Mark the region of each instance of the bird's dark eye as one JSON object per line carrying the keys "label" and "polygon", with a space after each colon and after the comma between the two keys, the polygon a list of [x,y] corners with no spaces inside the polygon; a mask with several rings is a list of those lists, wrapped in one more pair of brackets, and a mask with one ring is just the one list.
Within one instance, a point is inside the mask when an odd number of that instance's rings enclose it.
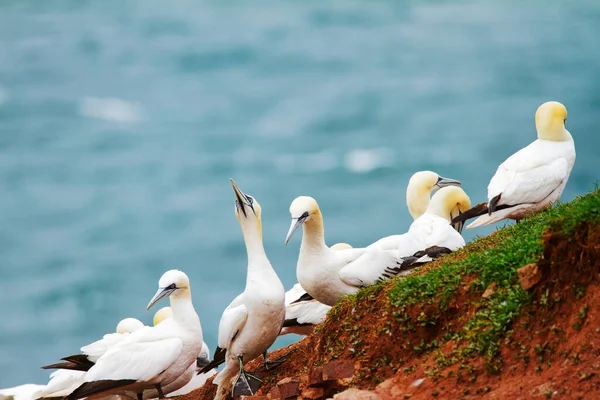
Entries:
{"label": "bird's dark eye", "polygon": [[308,218],[309,214],[308,211],[306,211],[301,215],[300,219],[303,219]]}
{"label": "bird's dark eye", "polygon": [[170,284],[168,287],[167,287],[164,289],[171,290],[177,289],[177,287],[175,283]]}
{"label": "bird's dark eye", "polygon": [[246,195],[249,205],[252,206],[252,205],[254,201],[253,197],[252,197],[248,195]]}

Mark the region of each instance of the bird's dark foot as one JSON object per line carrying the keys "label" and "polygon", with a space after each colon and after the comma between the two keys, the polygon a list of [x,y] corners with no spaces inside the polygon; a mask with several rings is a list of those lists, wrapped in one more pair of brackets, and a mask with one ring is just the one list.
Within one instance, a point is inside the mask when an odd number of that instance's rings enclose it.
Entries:
{"label": "bird's dark foot", "polygon": [[285,362],[291,355],[291,353],[286,354],[278,359],[273,361],[270,361],[267,356],[266,351],[263,355],[264,359],[264,370],[269,371],[275,368],[279,365]]}
{"label": "bird's dark foot", "polygon": [[244,395],[249,396],[253,396],[258,390],[262,383],[260,379],[254,375],[247,372],[242,368],[239,375],[234,384],[232,394],[234,396],[240,396]]}
{"label": "bird's dark foot", "polygon": [[156,387],[157,390],[159,395],[159,399],[165,398],[166,397],[163,392],[162,389],[161,385],[159,384],[157,384]]}
{"label": "bird's dark foot", "polygon": [[137,393],[137,400],[143,400],[143,393]]}

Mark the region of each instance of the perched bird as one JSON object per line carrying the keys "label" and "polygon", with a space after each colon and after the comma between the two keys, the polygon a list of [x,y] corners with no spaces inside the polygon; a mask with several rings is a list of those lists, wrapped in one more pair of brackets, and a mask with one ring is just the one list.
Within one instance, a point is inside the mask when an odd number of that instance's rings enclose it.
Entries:
{"label": "perched bird", "polygon": [[340,271],[340,278],[348,284],[360,287],[373,285],[379,280],[404,272],[441,255],[449,253],[466,245],[463,237],[450,224],[450,215],[468,210],[472,206],[469,197],[461,188],[454,186],[448,186],[437,191],[433,196],[426,212],[412,223],[407,233],[401,236],[401,241],[397,250],[382,251],[376,248],[370,248],[354,262],[349,264]]}
{"label": "perched bird", "polygon": [[543,104],[536,110],[535,121],[538,139],[511,156],[500,165],[488,186],[488,202],[477,205],[463,214],[455,218],[453,222],[462,222],[468,219],[480,216],[466,228],[471,228],[491,224],[506,219],[519,220],[550,207],[559,199],[565,187],[576,158],[573,138],[565,126],[567,111],[564,105],[558,102],[551,101]]}
{"label": "perched bird", "polygon": [[235,196],[235,214],[241,226],[248,257],[247,277],[245,291],[234,299],[224,312],[220,320],[218,338],[218,346],[214,354],[214,360],[199,372],[205,372],[226,361],[226,367],[214,378],[213,383],[218,385],[216,399],[226,398],[232,390],[234,396],[243,395],[253,395],[260,385],[261,380],[244,370],[245,364],[263,354],[266,368],[269,369],[273,364],[267,359],[267,351],[276,339],[283,325],[285,314],[284,291],[283,285],[270,263],[264,250],[262,239],[261,208],[258,202],[253,197],[242,192],[232,178],[231,182]]}
{"label": "perched bird", "polygon": [[159,281],[159,289],[148,305],[147,310],[163,298],[170,297],[170,305],[174,315],[153,327],[146,327],[133,333],[107,350],[84,375],[84,383],[64,399],[73,400],[101,394],[118,394],[124,392],[136,393],[138,400],[143,399],[143,390],[156,389],[160,398],[165,397],[162,388],[166,387],[177,379],[195,362],[203,344],[200,322],[192,303],[189,279],[183,272],[175,270],[165,272]]}
{"label": "perched bird", "polygon": [[286,245],[294,233],[301,225],[303,232],[296,272],[298,281],[302,288],[314,299],[326,305],[331,306],[335,305],[340,299],[349,294],[354,293],[360,288],[349,284],[340,279],[340,270],[355,260],[365,252],[364,248],[357,249],[353,248],[338,250],[333,250],[326,245],[324,236],[323,217],[317,202],[314,198],[307,196],[300,196],[293,201],[290,206],[290,213],[292,217],[291,225],[285,240]]}
{"label": "perched bird", "polygon": [[[308,335],[313,331],[315,326],[325,320],[327,313],[332,307],[319,302],[306,293],[298,282],[290,290],[285,293],[285,301],[286,309],[285,320],[279,336],[289,334]],[[338,243],[330,247],[331,250],[341,250],[350,249],[353,247],[346,243]]]}
{"label": "perched bird", "polygon": [[[65,364],[67,368],[54,371],[50,376],[50,380],[47,385],[42,388],[37,395],[36,398],[64,397],[70,394],[84,382],[85,371],[90,368],[105,351],[113,345],[124,339],[131,333],[142,329],[144,326],[142,322],[134,318],[127,318],[120,321],[116,328],[116,333],[107,334],[101,339],[81,348],[82,354],[78,357],[84,356],[89,363],[76,363],[67,361],[66,362],[43,367],[44,369],[55,368],[61,364]],[[85,370],[69,368],[82,365],[89,365]],[[69,356],[75,358],[77,356]]]}
{"label": "perched bird", "polygon": [[[406,198],[406,202],[409,212],[413,218],[415,220],[425,213],[430,203],[430,196],[438,189],[448,186],[460,186],[461,182],[457,180],[443,177],[432,171],[419,171],[412,175],[407,186]],[[367,247],[376,247],[385,250],[396,250],[402,242],[402,235],[391,235],[378,240]],[[463,223],[458,223],[453,227],[460,233],[462,230]],[[450,215],[451,219],[457,216],[458,212],[456,215]]]}

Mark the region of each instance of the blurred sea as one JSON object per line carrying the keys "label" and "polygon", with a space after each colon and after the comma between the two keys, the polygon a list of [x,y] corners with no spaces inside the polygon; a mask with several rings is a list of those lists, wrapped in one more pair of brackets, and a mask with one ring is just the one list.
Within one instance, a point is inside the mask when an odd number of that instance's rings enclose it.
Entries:
{"label": "blurred sea", "polygon": [[[47,380],[48,372],[38,369],[113,331],[119,319],[133,316],[151,324],[153,312],[144,311],[163,271],[177,267],[191,276],[194,303],[202,321],[206,342],[214,349],[220,313],[245,286],[246,254],[233,209],[234,197],[228,178],[234,177],[242,189],[257,198],[263,207],[264,240],[268,255],[287,289],[293,285],[300,237],[283,246],[289,223],[288,205],[298,195],[313,195],[322,206],[328,244],[343,241],[361,247],[383,236],[406,231],[411,219],[405,205],[405,187],[412,172],[427,168],[460,181],[475,203],[485,199],[487,183],[501,161],[536,138],[533,115],[540,103],[555,98],[569,107],[568,128],[576,139],[577,161],[562,200],[568,200],[593,188],[599,177],[600,119],[600,2],[595,0],[482,2],[473,0],[384,2],[254,1],[18,1],[0,1],[0,387]],[[468,239],[493,232],[493,228],[465,232]],[[276,343],[281,346],[296,338],[288,337]]]}

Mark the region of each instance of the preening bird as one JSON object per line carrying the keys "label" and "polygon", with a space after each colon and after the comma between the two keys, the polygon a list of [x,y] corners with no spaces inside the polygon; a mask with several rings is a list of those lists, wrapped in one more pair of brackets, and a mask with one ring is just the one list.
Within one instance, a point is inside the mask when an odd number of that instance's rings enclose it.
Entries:
{"label": "preening bird", "polygon": [[536,110],[535,121],[538,139],[511,156],[499,166],[488,186],[488,202],[477,205],[463,214],[455,218],[453,222],[462,222],[468,219],[479,216],[479,218],[466,227],[471,228],[491,224],[506,219],[519,220],[550,207],[559,199],[565,187],[576,158],[573,138],[565,126],[567,111],[564,105],[558,102],[552,101],[543,104]]}
{"label": "preening bird", "polygon": [[156,389],[160,397],[164,397],[163,389],[180,377],[196,359],[202,348],[202,331],[199,318],[193,306],[191,298],[190,282],[186,274],[176,269],[165,272],[159,281],[159,289],[148,305],[147,310],[160,300],[169,297],[173,316],[152,327],[146,327],[131,334],[105,351],[84,375],[84,383],[64,399],[73,400],[101,394],[118,394],[124,392],[135,392],[139,400],[143,399],[143,390]]}
{"label": "preening bird", "polygon": [[[412,175],[407,186],[406,198],[406,202],[409,212],[413,218],[415,220],[425,213],[429,206],[430,202],[430,196],[438,189],[449,186],[460,186],[461,182],[457,180],[443,177],[432,171],[419,171]],[[376,247],[385,250],[397,250],[403,241],[402,235],[391,235],[378,240],[367,247]],[[459,233],[462,231],[463,223],[458,223],[453,226]],[[451,220],[459,214],[454,215],[450,215]]]}
{"label": "preening bird", "polygon": [[231,182],[235,197],[235,214],[241,226],[248,257],[247,277],[245,290],[226,308],[220,320],[218,338],[218,346],[214,354],[214,360],[199,372],[205,372],[226,361],[226,367],[214,378],[213,383],[218,385],[216,399],[225,399],[232,391],[234,396],[246,394],[253,395],[260,385],[261,380],[244,370],[244,365],[262,354],[265,359],[265,367],[270,368],[273,364],[267,359],[267,351],[276,339],[282,327],[285,315],[284,290],[282,283],[270,263],[264,250],[262,238],[261,208],[258,202],[251,196],[242,192],[232,178]]}

